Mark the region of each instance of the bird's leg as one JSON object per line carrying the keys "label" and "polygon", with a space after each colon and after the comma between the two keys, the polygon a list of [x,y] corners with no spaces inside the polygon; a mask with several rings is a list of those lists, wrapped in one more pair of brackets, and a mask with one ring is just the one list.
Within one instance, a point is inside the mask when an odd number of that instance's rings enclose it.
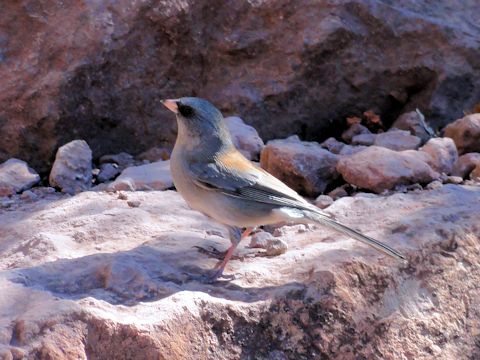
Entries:
{"label": "bird's leg", "polygon": [[235,249],[243,238],[247,237],[251,233],[253,229],[252,227],[247,228],[242,234],[239,228],[233,227],[229,227],[229,231],[231,243],[232,243],[227,252],[223,260],[214,267],[215,271],[210,278],[211,281],[215,280],[222,275],[227,263],[231,258]]}

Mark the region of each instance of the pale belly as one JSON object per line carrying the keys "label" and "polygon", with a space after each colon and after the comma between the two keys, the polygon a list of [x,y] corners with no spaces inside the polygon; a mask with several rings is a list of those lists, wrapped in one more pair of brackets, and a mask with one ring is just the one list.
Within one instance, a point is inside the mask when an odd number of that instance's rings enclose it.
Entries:
{"label": "pale belly", "polygon": [[286,220],[285,215],[277,210],[279,206],[268,204],[260,203],[226,195],[218,191],[205,189],[195,184],[187,174],[184,165],[173,153],[170,161],[173,180],[175,186],[177,190],[192,209],[199,211],[220,223],[227,225],[241,227],[252,227],[263,225],[277,223]]}

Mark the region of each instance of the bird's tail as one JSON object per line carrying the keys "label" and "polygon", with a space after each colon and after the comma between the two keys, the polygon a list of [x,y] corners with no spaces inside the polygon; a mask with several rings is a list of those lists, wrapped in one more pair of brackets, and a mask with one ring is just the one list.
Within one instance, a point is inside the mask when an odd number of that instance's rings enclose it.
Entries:
{"label": "bird's tail", "polygon": [[349,236],[354,239],[362,242],[392,257],[402,261],[406,261],[406,257],[401,254],[392,248],[385,244],[368,236],[364,235],[359,232],[336,221],[324,214],[320,212],[314,211],[309,211],[304,211],[304,216],[313,221]]}

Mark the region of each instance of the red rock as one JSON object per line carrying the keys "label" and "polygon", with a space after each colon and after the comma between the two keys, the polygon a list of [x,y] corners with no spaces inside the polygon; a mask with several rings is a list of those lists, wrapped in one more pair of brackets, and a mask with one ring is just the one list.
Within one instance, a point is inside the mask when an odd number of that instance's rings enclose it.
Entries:
{"label": "red rock", "polygon": [[318,139],[325,130],[337,128],[354,109],[357,114],[367,109],[382,109],[381,115],[383,119],[395,109],[418,106],[431,114],[432,124],[443,125],[447,119],[457,118],[463,109],[470,109],[478,99],[480,79],[478,68],[480,30],[474,17],[479,4],[471,0],[454,7],[448,2],[421,2],[410,0],[395,3],[355,1],[318,2],[291,0],[265,1],[156,1],[151,3],[121,0],[110,6],[98,1],[62,2],[51,0],[32,2],[4,0],[0,17],[0,87],[0,132],[5,140],[0,145],[0,162],[12,157],[22,158],[41,172],[47,171],[56,149],[74,138],[87,139],[95,157],[124,151],[135,155],[154,146],[171,146],[175,136],[175,120],[159,103],[158,99],[196,94],[212,101],[227,114],[239,114],[258,130],[263,139],[268,140],[296,133],[305,135],[306,140]]}
{"label": "red rock", "polygon": [[455,163],[452,171],[452,175],[459,176],[463,178],[467,178],[470,173],[478,166],[480,165],[480,153],[470,153],[461,155]]}
{"label": "red rock", "polygon": [[445,136],[453,139],[458,149],[459,154],[462,154],[470,152],[480,152],[480,113],[468,115],[448,125],[445,129]]}
{"label": "red rock", "polygon": [[437,178],[439,174],[432,170],[430,166],[409,152],[398,152],[382,147],[372,146],[360,152],[349,156],[341,157],[337,165],[337,169],[344,179],[349,183],[364,189],[368,189],[378,193],[394,188],[398,185],[417,183],[427,183]]}
{"label": "red rock", "polygon": [[282,140],[275,140],[268,142],[261,154],[260,163],[262,168],[278,178],[297,191],[304,194],[314,197],[325,191],[326,187],[339,176],[336,167],[338,156],[324,149],[317,143],[299,141],[298,138],[293,137]]}
{"label": "red rock", "polygon": [[458,159],[458,155],[457,150],[455,144],[452,139],[448,138],[431,138],[425,145],[418,150],[427,154],[430,156],[425,160],[434,170],[440,173],[450,174],[455,164]]}

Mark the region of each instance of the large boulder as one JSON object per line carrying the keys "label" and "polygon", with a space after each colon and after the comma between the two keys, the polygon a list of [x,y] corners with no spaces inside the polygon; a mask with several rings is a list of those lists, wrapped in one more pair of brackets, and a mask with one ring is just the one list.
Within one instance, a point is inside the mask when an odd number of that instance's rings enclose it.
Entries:
{"label": "large boulder", "polygon": [[34,170],[29,167],[27,163],[21,160],[12,158],[1,164],[0,165],[0,196],[7,196],[28,189],[40,181],[40,177]]}
{"label": "large boulder", "polygon": [[274,240],[263,232],[264,239],[257,238],[257,245],[273,250],[289,248],[285,254],[270,257],[263,249],[249,249],[247,239],[241,242],[224,273],[234,278],[207,285],[197,280],[219,261],[196,248],[226,250],[230,244],[226,231],[206,217],[189,209],[179,194],[172,191],[128,193],[129,200],[142,202],[141,207],[130,207],[127,201],[103,192],[84,192],[74,197],[49,198],[20,204],[18,210],[0,211],[0,359],[139,359],[197,360],[254,359],[275,360],[298,359],[478,359],[480,355],[476,330],[480,321],[480,271],[478,215],[480,211],[480,186],[446,185],[436,190],[386,196],[363,194],[338,200],[327,209],[338,220],[388,244],[407,256],[408,264],[395,261],[360,243],[320,226],[307,231],[295,231]]}
{"label": "large boulder", "polygon": [[468,115],[448,125],[445,129],[445,136],[449,137],[453,139],[457,147],[460,154],[471,152],[480,152],[480,113]]}
{"label": "large boulder", "polygon": [[125,151],[135,155],[154,146],[171,145],[175,137],[174,116],[159,104],[159,99],[196,95],[212,100],[226,114],[238,114],[256,128],[265,141],[298,133],[308,140],[320,140],[342,130],[345,117],[373,108],[387,124],[402,112],[421,108],[434,125],[442,125],[473,107],[480,95],[479,50],[478,1],[467,0],[454,7],[448,2],[407,0],[400,2],[364,0],[341,0],[333,2],[315,2],[304,0],[251,1],[235,0],[159,1],[117,1],[111,6],[102,1],[82,1],[60,2],[56,0],[33,2],[23,1],[3,1],[0,16],[0,132],[5,140],[0,143],[0,161],[19,156],[41,172],[48,170],[57,146],[77,138],[88,139],[95,158],[104,154]]}
{"label": "large boulder", "polygon": [[294,137],[282,140],[273,140],[267,143],[261,154],[260,165],[267,171],[278,178],[297,191],[308,196],[315,197],[324,192],[328,185],[340,176],[335,168],[339,157],[322,148],[318,143],[312,142],[303,142]]}
{"label": "large boulder", "polygon": [[386,148],[375,146],[371,146],[364,150],[349,156],[345,156],[341,157],[336,168],[347,182],[364,189],[368,189],[378,193],[394,188],[399,185],[403,185],[415,183],[427,183],[435,179],[439,176],[428,164],[421,159],[415,156],[416,151],[397,152]]}

